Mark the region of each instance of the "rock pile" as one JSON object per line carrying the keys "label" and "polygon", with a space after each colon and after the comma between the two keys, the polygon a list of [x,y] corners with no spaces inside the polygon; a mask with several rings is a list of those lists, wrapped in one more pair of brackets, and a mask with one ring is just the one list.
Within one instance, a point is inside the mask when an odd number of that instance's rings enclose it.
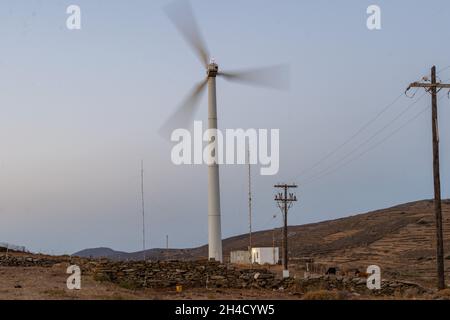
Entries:
{"label": "rock pile", "polygon": [[160,261],[156,262],[148,261],[141,261],[119,262],[107,260],[94,260],[65,257],[56,258],[45,256],[0,254],[0,267],[51,267],[61,263],[80,265],[83,273],[92,275],[96,280],[112,282],[130,289],[149,288],[174,288],[177,284],[187,288],[256,288],[272,290],[284,290],[301,295],[310,292],[322,290],[346,292],[355,295],[396,296],[419,296],[430,292],[416,283],[392,280],[382,280],[381,290],[368,290],[367,285],[367,279],[358,277],[348,277],[331,275],[313,276],[303,279],[288,278],[284,280],[268,270],[263,268],[253,268],[243,269],[233,265],[204,260],[200,261]]}
{"label": "rock pile", "polygon": [[381,280],[381,290],[369,290],[367,287],[367,279],[358,277],[348,277],[328,275],[319,276],[298,280],[299,281],[290,280],[289,285],[296,288],[301,292],[305,292],[317,290],[337,290],[364,295],[388,296],[401,295],[399,296],[409,295],[414,296],[421,295],[429,291],[415,283],[395,280]]}
{"label": "rock pile", "polygon": [[0,266],[11,267],[50,267],[59,262],[57,260],[40,257],[24,256],[19,256],[3,254],[4,255],[0,255]]}
{"label": "rock pile", "polygon": [[429,292],[416,283],[390,280],[382,280],[381,290],[368,290],[367,285],[367,279],[356,277],[346,277],[330,275],[318,276],[301,279],[290,278],[285,280],[275,277],[274,273],[262,268],[242,269],[232,265],[206,261],[175,261],[145,262],[115,262],[105,260],[90,264],[90,270],[96,280],[112,282],[128,288],[166,288],[181,285],[188,288],[257,288],[272,290],[286,290],[300,294],[320,290],[331,290],[342,291],[358,295],[372,295],[379,296],[408,295],[415,296]]}
{"label": "rock pile", "polygon": [[139,262],[123,262],[101,261],[91,269],[96,280],[105,281],[110,281],[126,287],[139,288],[159,288],[172,287],[178,285],[182,285],[186,287],[233,288],[259,287],[263,288],[272,285],[275,278],[274,274],[264,269],[239,269],[231,265],[221,264],[217,262],[203,261],[179,261]]}

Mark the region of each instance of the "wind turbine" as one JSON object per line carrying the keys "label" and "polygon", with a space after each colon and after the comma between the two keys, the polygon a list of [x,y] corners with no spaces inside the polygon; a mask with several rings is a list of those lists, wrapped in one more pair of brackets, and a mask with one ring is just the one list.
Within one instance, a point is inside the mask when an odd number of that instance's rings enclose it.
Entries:
{"label": "wind turbine", "polygon": [[[278,65],[269,67],[228,72],[223,72],[211,57],[199,29],[188,1],[176,1],[166,7],[166,14],[196,54],[206,70],[206,78],[194,86],[190,93],[180,106],[161,128],[161,132],[164,136],[176,128],[187,128],[194,115],[204,89],[208,87],[208,129],[217,129],[216,79],[217,76],[223,77],[225,80],[239,82],[252,85],[270,87],[277,89],[286,89],[289,84],[289,68],[285,65]],[[208,164],[208,257],[217,261],[223,261],[222,250],[221,223],[219,171],[218,163]],[[217,150],[216,142],[212,136],[209,143],[214,145],[214,150]]]}

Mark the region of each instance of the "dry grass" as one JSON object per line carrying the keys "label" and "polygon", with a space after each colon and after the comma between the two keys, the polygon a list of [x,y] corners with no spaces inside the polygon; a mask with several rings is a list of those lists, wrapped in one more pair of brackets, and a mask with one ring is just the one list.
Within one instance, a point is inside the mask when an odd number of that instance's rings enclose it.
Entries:
{"label": "dry grass", "polygon": [[312,291],[308,292],[303,296],[303,300],[344,300],[348,297],[347,296],[344,292],[338,291],[319,290],[315,291]]}
{"label": "dry grass", "polygon": [[51,268],[37,267],[0,267],[0,300],[146,300],[187,299],[191,300],[210,299],[252,300],[257,299],[296,299],[297,297],[286,292],[274,292],[270,290],[244,289],[246,290],[234,289],[216,289],[194,288],[196,289],[184,288],[183,293],[177,293],[175,288],[135,290],[135,286],[129,283],[125,283],[121,286],[108,282],[95,281],[91,275],[82,274],[81,290],[68,290],[66,286],[67,276],[65,263]]}
{"label": "dry grass", "polygon": [[450,289],[445,289],[443,290],[442,290],[438,292],[434,295],[434,298],[439,299],[443,299],[450,300]]}

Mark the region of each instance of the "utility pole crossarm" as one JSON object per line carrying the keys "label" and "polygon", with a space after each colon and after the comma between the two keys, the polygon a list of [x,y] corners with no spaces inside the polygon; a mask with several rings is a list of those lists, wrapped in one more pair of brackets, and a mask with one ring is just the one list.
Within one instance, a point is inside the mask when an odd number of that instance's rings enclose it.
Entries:
{"label": "utility pole crossarm", "polygon": [[409,85],[408,90],[411,88],[439,88],[449,88],[450,90],[450,84],[436,83],[437,84],[430,83],[426,83],[414,82]]}
{"label": "utility pole crossarm", "polygon": [[290,184],[292,185],[286,184],[278,184],[273,187],[278,188],[286,188],[284,187],[291,188],[295,188],[299,187],[295,184]]}
{"label": "utility pole crossarm", "polygon": [[414,82],[409,85],[410,88],[435,88],[433,87],[440,88],[450,88],[450,84],[444,83],[438,83],[434,84],[432,83],[428,83]]}

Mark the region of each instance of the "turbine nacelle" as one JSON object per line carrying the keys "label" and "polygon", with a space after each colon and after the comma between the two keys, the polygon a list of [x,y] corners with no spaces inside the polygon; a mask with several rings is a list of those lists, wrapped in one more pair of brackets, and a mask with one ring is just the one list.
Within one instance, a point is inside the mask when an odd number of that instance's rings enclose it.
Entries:
{"label": "turbine nacelle", "polygon": [[218,73],[219,69],[218,65],[213,61],[209,63],[207,67],[207,76],[210,77],[216,77]]}

